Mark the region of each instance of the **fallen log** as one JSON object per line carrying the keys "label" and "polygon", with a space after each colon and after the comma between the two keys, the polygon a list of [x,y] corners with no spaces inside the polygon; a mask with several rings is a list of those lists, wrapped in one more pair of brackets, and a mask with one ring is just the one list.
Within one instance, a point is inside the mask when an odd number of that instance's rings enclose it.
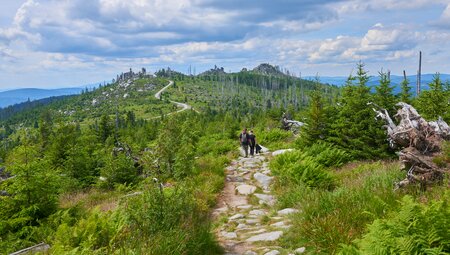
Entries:
{"label": "fallen log", "polygon": [[15,255],[30,254],[39,253],[44,252],[44,253],[50,249],[50,247],[48,244],[44,243],[39,243],[39,244],[23,249],[10,254],[11,255]]}
{"label": "fallen log", "polygon": [[430,184],[442,182],[444,175],[449,169],[444,166],[439,166],[432,160],[442,154],[443,141],[450,140],[450,127],[441,117],[436,121],[427,121],[419,114],[415,108],[408,104],[401,102],[395,105],[400,107],[394,117],[398,124],[390,117],[388,111],[379,107],[372,103],[368,103],[374,106],[373,110],[377,113],[376,118],[380,118],[386,122],[385,126],[387,133],[389,143],[391,147],[401,149],[398,153],[400,159],[407,174],[406,178],[395,185],[398,188],[407,186],[411,184],[420,184],[422,188]]}

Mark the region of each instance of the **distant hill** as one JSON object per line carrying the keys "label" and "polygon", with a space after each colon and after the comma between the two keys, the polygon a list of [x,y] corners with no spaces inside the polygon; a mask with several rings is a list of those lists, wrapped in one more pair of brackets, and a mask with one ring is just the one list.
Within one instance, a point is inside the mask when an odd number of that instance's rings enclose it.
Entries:
{"label": "distant hill", "polygon": [[254,68],[252,71],[258,73],[265,75],[270,75],[281,76],[286,75],[281,71],[279,66],[274,66],[267,63],[263,63]]}
{"label": "distant hill", "polygon": [[[347,76],[319,76],[320,82],[332,85],[343,86],[348,78]],[[400,84],[403,80],[403,76],[391,75],[391,84],[395,85],[394,92],[397,93],[400,91]],[[428,84],[432,81],[434,74],[423,74],[421,78],[422,85],[422,89],[427,90],[428,88]],[[412,89],[412,93],[416,91],[416,79],[417,79],[416,75],[411,75],[406,77],[409,81]],[[375,86],[379,84],[379,76],[374,76],[369,79],[368,86]],[[450,81],[450,74],[440,74],[440,77],[443,82]],[[314,80],[316,76],[307,76],[303,78],[310,80]]]}
{"label": "distant hill", "polygon": [[69,95],[80,94],[86,87],[91,89],[94,85],[88,85],[84,86],[70,88],[48,89],[28,88],[11,90],[0,92],[0,108],[4,108],[8,106],[28,101],[29,100],[31,101],[45,98],[61,96],[65,95]]}

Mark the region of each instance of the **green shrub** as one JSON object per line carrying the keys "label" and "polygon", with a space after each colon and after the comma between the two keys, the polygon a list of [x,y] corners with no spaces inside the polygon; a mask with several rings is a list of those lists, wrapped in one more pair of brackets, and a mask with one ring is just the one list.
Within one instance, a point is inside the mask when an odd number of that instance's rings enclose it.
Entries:
{"label": "green shrub", "polygon": [[129,157],[127,157],[124,153],[120,153],[116,156],[109,156],[105,165],[101,170],[102,176],[106,177],[106,183],[109,188],[112,188],[116,183],[123,184],[132,184],[136,182],[138,178],[137,170],[134,166],[133,160]]}
{"label": "green shrub", "polygon": [[288,138],[292,137],[292,132],[283,130],[278,128],[273,128],[269,130],[255,130],[256,139],[258,143],[263,145],[267,147],[272,150],[286,148],[286,140],[288,140]]}
{"label": "green shrub", "polygon": [[207,135],[200,138],[198,143],[197,146],[197,151],[199,155],[205,155],[209,154],[215,156],[223,155],[226,153],[230,151],[235,150],[238,145],[238,139],[234,140],[226,138],[224,138],[219,134],[215,134],[211,135]]}
{"label": "green shrub", "polygon": [[314,187],[326,189],[332,189],[335,185],[333,177],[327,172],[325,170],[323,166],[316,162],[314,158],[306,154],[299,151],[295,151],[282,154],[274,158],[271,163],[271,168],[274,174],[278,175],[282,178],[286,178],[294,182],[299,183],[303,183],[309,187]]}
{"label": "green shrub", "polygon": [[304,184],[296,184],[283,182],[276,185],[280,203],[284,203],[283,206],[298,206],[303,212],[293,217],[293,226],[290,232],[286,234],[282,241],[285,245],[293,248],[301,246],[313,247],[315,253],[334,254],[339,248],[341,244],[349,244],[356,238],[361,237],[367,224],[378,218],[385,216],[387,212],[396,208],[398,204],[397,200],[402,194],[393,191],[392,186],[393,181],[403,176],[402,172],[398,170],[397,165],[384,165],[376,163],[359,168],[364,170],[354,174],[338,173],[336,178],[346,178],[340,181],[345,184],[330,192],[322,189],[310,189]]}
{"label": "green shrub", "polygon": [[402,200],[400,210],[391,212],[389,216],[385,219],[378,219],[368,226],[368,231],[362,239],[356,241],[355,243],[358,248],[348,246],[344,246],[340,253],[343,254],[438,254],[450,254],[450,207],[447,201],[434,201],[427,205],[422,205],[416,202],[409,196],[405,196]]}
{"label": "green shrub", "polygon": [[350,154],[345,151],[325,142],[316,142],[310,148],[305,149],[305,153],[315,159],[317,163],[326,167],[339,167],[351,160]]}

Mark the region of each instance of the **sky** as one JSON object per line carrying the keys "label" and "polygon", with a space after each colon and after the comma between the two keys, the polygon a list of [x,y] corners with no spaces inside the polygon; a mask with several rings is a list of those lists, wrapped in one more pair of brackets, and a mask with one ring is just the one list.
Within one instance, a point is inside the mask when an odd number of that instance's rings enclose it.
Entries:
{"label": "sky", "polygon": [[357,62],[362,61],[371,75],[377,75],[380,70],[389,71],[394,74],[401,74],[404,69],[408,75],[417,73],[419,51],[423,52],[422,73],[450,73],[450,0],[234,0],[0,0],[0,90],[28,87],[51,88],[70,87],[110,80],[121,72],[144,67],[151,72],[167,67],[186,73],[190,67],[198,73],[209,69],[216,65],[228,71],[238,71],[245,67],[250,69],[261,63],[268,63],[282,67],[297,75],[348,76],[354,69]]}

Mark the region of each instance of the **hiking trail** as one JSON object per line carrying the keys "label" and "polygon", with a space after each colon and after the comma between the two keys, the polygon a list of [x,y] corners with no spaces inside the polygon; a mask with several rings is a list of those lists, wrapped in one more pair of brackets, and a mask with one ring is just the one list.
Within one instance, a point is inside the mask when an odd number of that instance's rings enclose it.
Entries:
{"label": "hiking trail", "polygon": [[[178,107],[182,107],[179,110],[166,114],[166,116],[181,112],[191,109],[192,109],[197,112],[198,112],[197,110],[193,109],[193,107],[192,106],[185,103],[178,102],[170,100],[170,102],[176,105]],[[169,84],[164,87],[161,89],[154,95],[156,99],[161,99],[161,94],[167,89],[175,83],[171,80],[169,80]],[[152,119],[162,118],[160,117],[162,116],[158,116],[151,118]]]}
{"label": "hiking trail", "polygon": [[262,254],[266,255],[289,254],[299,254],[305,251],[304,246],[294,251],[284,249],[276,245],[276,241],[291,227],[289,215],[298,211],[292,208],[285,208],[281,210],[276,210],[274,206],[276,202],[276,197],[272,194],[271,185],[274,179],[269,168],[269,159],[273,156],[288,150],[283,150],[272,153],[266,152],[253,157],[246,158],[242,157],[232,161],[225,169],[226,173],[226,179],[225,186],[220,196],[216,207],[213,212],[213,216],[217,225],[215,232],[217,239],[227,255],[243,254],[248,255],[257,255]]}

